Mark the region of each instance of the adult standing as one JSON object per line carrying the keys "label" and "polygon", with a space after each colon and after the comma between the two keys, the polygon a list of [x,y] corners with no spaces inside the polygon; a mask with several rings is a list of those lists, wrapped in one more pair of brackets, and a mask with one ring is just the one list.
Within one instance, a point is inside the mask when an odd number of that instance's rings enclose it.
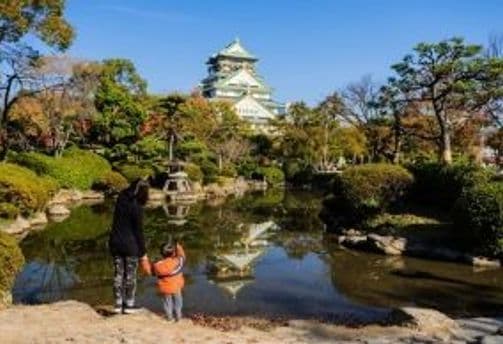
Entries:
{"label": "adult standing", "polygon": [[110,252],[113,258],[114,270],[114,278],[113,289],[115,300],[114,312],[119,313],[131,314],[135,312],[139,309],[135,306],[135,298],[138,262],[146,253],[143,229],[143,208],[148,200],[149,190],[148,183],[142,180],[138,180],[131,183],[129,187],[120,192],[116,202],[114,213],[112,228],[109,238],[109,246]]}

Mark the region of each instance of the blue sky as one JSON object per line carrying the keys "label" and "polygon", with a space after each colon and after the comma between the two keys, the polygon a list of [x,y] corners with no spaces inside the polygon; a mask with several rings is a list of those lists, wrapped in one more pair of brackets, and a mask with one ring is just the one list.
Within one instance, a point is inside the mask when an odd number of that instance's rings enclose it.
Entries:
{"label": "blue sky", "polygon": [[260,58],[259,71],[274,89],[278,101],[304,100],[312,104],[321,100],[326,95],[369,73],[379,82],[391,74],[389,66],[397,61],[419,41],[435,41],[456,35],[465,37],[470,42],[485,44],[491,32],[503,32],[503,0],[285,0],[80,0],[67,0],[67,16],[77,30],[77,39],[68,54],[81,58],[96,59],[119,57],[131,59],[148,82],[150,91],[157,93],[172,91],[191,91],[206,74],[205,63],[208,56],[221,48],[238,35],[245,47]]}

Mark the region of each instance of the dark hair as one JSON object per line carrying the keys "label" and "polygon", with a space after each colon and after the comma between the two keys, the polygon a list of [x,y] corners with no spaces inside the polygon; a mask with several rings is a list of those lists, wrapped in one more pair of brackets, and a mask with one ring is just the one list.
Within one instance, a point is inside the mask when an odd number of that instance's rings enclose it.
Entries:
{"label": "dark hair", "polygon": [[175,248],[172,243],[163,243],[161,246],[160,251],[161,255],[166,258],[172,256],[175,250]]}
{"label": "dark hair", "polygon": [[145,205],[147,202],[149,198],[149,184],[145,181],[141,179],[139,179],[130,184],[130,188],[133,190],[135,198],[140,205]]}

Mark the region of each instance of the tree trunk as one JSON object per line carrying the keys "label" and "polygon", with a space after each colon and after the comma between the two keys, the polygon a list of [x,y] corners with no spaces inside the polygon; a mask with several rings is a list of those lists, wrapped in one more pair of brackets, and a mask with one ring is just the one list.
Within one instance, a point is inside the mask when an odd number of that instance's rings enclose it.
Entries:
{"label": "tree trunk", "polygon": [[448,130],[442,130],[441,153],[441,159],[442,163],[449,165],[452,164],[452,156],[451,139],[450,134]]}
{"label": "tree trunk", "polygon": [[170,135],[169,146],[169,161],[172,161],[173,159],[173,151],[174,139],[174,135]]}

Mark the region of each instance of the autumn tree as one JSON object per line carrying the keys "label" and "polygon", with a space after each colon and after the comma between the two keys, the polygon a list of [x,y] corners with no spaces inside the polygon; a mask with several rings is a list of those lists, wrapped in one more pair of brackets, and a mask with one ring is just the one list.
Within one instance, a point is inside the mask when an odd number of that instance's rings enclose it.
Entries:
{"label": "autumn tree", "polygon": [[10,144],[9,137],[14,134],[8,126],[10,111],[15,103],[23,96],[40,92],[39,84],[37,84],[32,72],[34,67],[39,63],[39,53],[27,44],[26,36],[32,34],[51,47],[64,51],[73,42],[74,32],[72,28],[64,18],[65,1],[61,0],[33,1],[6,0],[0,3],[0,70],[2,74],[0,81],[1,110],[0,115],[0,142],[1,146],[0,159],[4,159]]}

